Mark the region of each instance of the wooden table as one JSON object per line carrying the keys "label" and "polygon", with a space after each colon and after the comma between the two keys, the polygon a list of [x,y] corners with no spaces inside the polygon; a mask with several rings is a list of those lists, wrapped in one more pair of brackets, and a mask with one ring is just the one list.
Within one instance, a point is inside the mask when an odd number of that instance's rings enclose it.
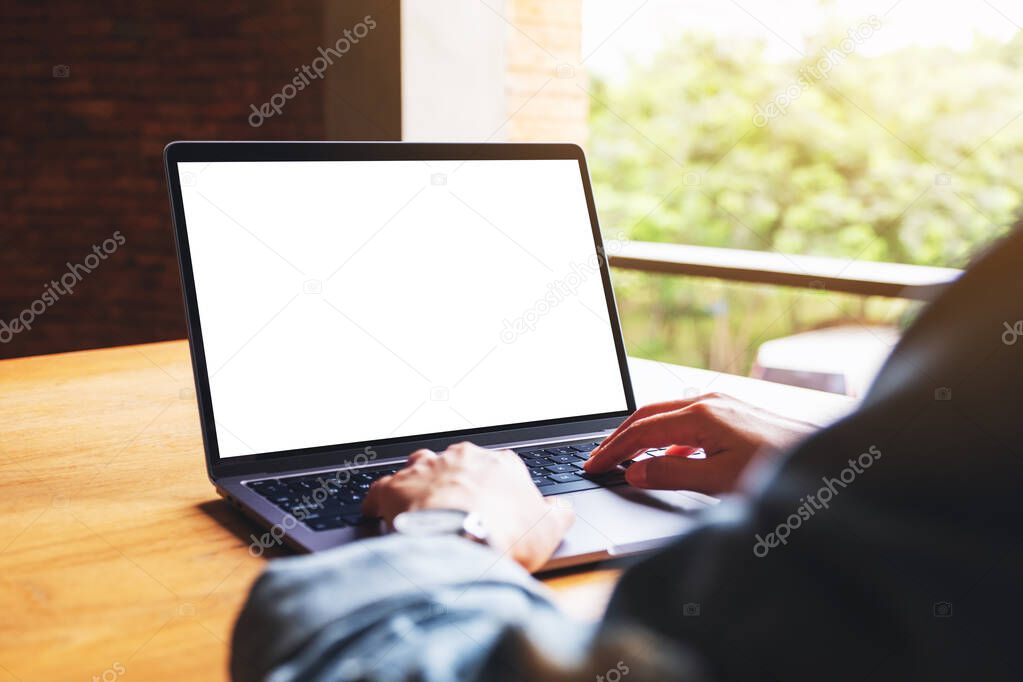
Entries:
{"label": "wooden table", "polygon": [[[266,560],[249,556],[247,535],[255,528],[216,495],[206,476],[186,342],[178,341],[0,361],[0,638],[0,680],[81,680],[85,679],[188,680],[225,679],[231,626],[251,584]],[[631,362],[638,400],[645,403],[709,389],[728,393],[793,416],[824,422],[847,411],[852,403],[843,397],[678,366],[635,360]],[[547,578],[564,608],[581,619],[598,616],[618,574],[618,567],[596,567]]]}

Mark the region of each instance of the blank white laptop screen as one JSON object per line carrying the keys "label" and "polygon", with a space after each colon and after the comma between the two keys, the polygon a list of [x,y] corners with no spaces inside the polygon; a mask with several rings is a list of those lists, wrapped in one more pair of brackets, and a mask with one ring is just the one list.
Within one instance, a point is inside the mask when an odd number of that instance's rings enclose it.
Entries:
{"label": "blank white laptop screen", "polygon": [[220,456],[231,457],[319,446],[356,443],[626,411],[627,403],[595,250],[579,165],[575,160],[490,160],[486,161],[339,161],[178,163],[190,251]]}

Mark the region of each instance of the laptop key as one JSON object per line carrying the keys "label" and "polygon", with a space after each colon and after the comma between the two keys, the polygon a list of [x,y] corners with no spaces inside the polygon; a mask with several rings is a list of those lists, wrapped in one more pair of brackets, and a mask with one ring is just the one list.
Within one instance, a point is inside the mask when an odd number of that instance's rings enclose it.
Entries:
{"label": "laptop key", "polygon": [[285,478],[280,480],[281,489],[296,495],[300,495],[308,492],[305,486],[304,486],[294,479]]}
{"label": "laptop key", "polygon": [[550,486],[555,484],[555,481],[548,476],[543,477],[538,479],[536,478],[533,479],[534,484],[538,487],[545,487]]}
{"label": "laptop key", "polygon": [[343,505],[342,501],[336,497],[329,497],[316,505],[321,509],[327,512],[333,512],[340,509]]}
{"label": "laptop key", "polygon": [[352,526],[365,524],[377,521],[377,519],[364,516],[361,512],[357,514],[348,514],[341,517],[344,522]]}
{"label": "laptop key", "polygon": [[307,521],[307,525],[314,531],[320,531],[336,529],[346,527],[348,524],[338,515],[326,517],[310,521]]}
{"label": "laptop key", "polygon": [[599,442],[595,442],[591,443],[583,444],[578,444],[570,446],[573,450],[579,452],[583,452],[587,453],[591,451],[596,448],[599,444]]}
{"label": "laptop key", "polygon": [[621,483],[625,481],[624,472],[617,470],[611,470],[613,471],[591,474],[579,471],[581,475],[588,480],[604,485],[611,485]]}
{"label": "laptop key", "polygon": [[330,515],[324,514],[317,510],[305,507],[298,507],[292,510],[292,514],[299,520],[308,525],[310,522],[318,520],[322,518],[326,518]]}
{"label": "laptop key", "polygon": [[582,480],[580,476],[572,473],[554,473],[549,476],[549,478],[558,483],[567,483]]}
{"label": "laptop key", "polygon": [[566,483],[555,483],[554,485],[538,489],[543,496],[548,497],[574,492],[592,489],[596,489],[607,486],[596,483],[585,478],[580,479]]}
{"label": "laptop key", "polygon": [[553,462],[557,464],[570,464],[577,461],[577,456],[574,452],[573,454],[557,455],[550,456],[549,459]]}
{"label": "laptop key", "polygon": [[576,470],[574,466],[567,464],[557,464],[546,467],[546,470],[554,474],[568,473]]}

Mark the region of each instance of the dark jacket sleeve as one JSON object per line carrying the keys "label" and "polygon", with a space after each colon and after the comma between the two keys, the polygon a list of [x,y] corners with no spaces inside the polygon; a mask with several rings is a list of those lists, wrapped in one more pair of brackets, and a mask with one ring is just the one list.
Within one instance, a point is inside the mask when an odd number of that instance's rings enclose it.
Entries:
{"label": "dark jacket sleeve", "polygon": [[[233,680],[419,679],[424,680],[470,679],[476,676],[493,644],[504,628],[513,628],[529,619],[538,629],[557,615],[543,587],[516,564],[462,538],[424,539],[389,536],[364,541],[322,553],[273,561],[254,585],[233,634],[231,669]],[[589,632],[576,632],[562,641],[570,648],[579,646]]]}
{"label": "dark jacket sleeve", "polygon": [[[891,356],[859,410],[799,445],[760,479],[748,499],[721,504],[703,526],[627,573],[612,601],[605,626],[639,621],[675,641],[688,643],[711,661],[711,673],[721,680],[904,680],[1023,679],[1023,666],[1016,654],[1019,614],[1023,604],[1023,534],[1018,525],[1023,494],[1023,397],[1023,321],[1023,233],[1018,231],[984,256],[910,327]],[[684,617],[686,603],[698,605],[699,617]]]}
{"label": "dark jacket sleeve", "polygon": [[682,679],[701,682],[697,660],[633,623],[602,634],[600,641],[593,640],[593,627],[571,621],[553,607],[545,587],[516,564],[493,551],[460,538],[424,539],[393,535],[364,541],[314,555],[275,560],[256,582],[233,630],[231,676],[238,681],[418,680],[428,682],[475,680],[490,682],[619,679],[628,674],[633,681]]}

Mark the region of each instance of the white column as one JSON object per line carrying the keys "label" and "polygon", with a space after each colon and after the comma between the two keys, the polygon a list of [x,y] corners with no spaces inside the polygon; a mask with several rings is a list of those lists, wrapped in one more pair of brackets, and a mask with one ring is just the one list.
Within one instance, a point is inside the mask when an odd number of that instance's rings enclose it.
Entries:
{"label": "white column", "polygon": [[507,115],[507,52],[508,26],[502,17],[506,11],[506,0],[401,0],[401,63],[402,139],[410,141],[503,141]]}

